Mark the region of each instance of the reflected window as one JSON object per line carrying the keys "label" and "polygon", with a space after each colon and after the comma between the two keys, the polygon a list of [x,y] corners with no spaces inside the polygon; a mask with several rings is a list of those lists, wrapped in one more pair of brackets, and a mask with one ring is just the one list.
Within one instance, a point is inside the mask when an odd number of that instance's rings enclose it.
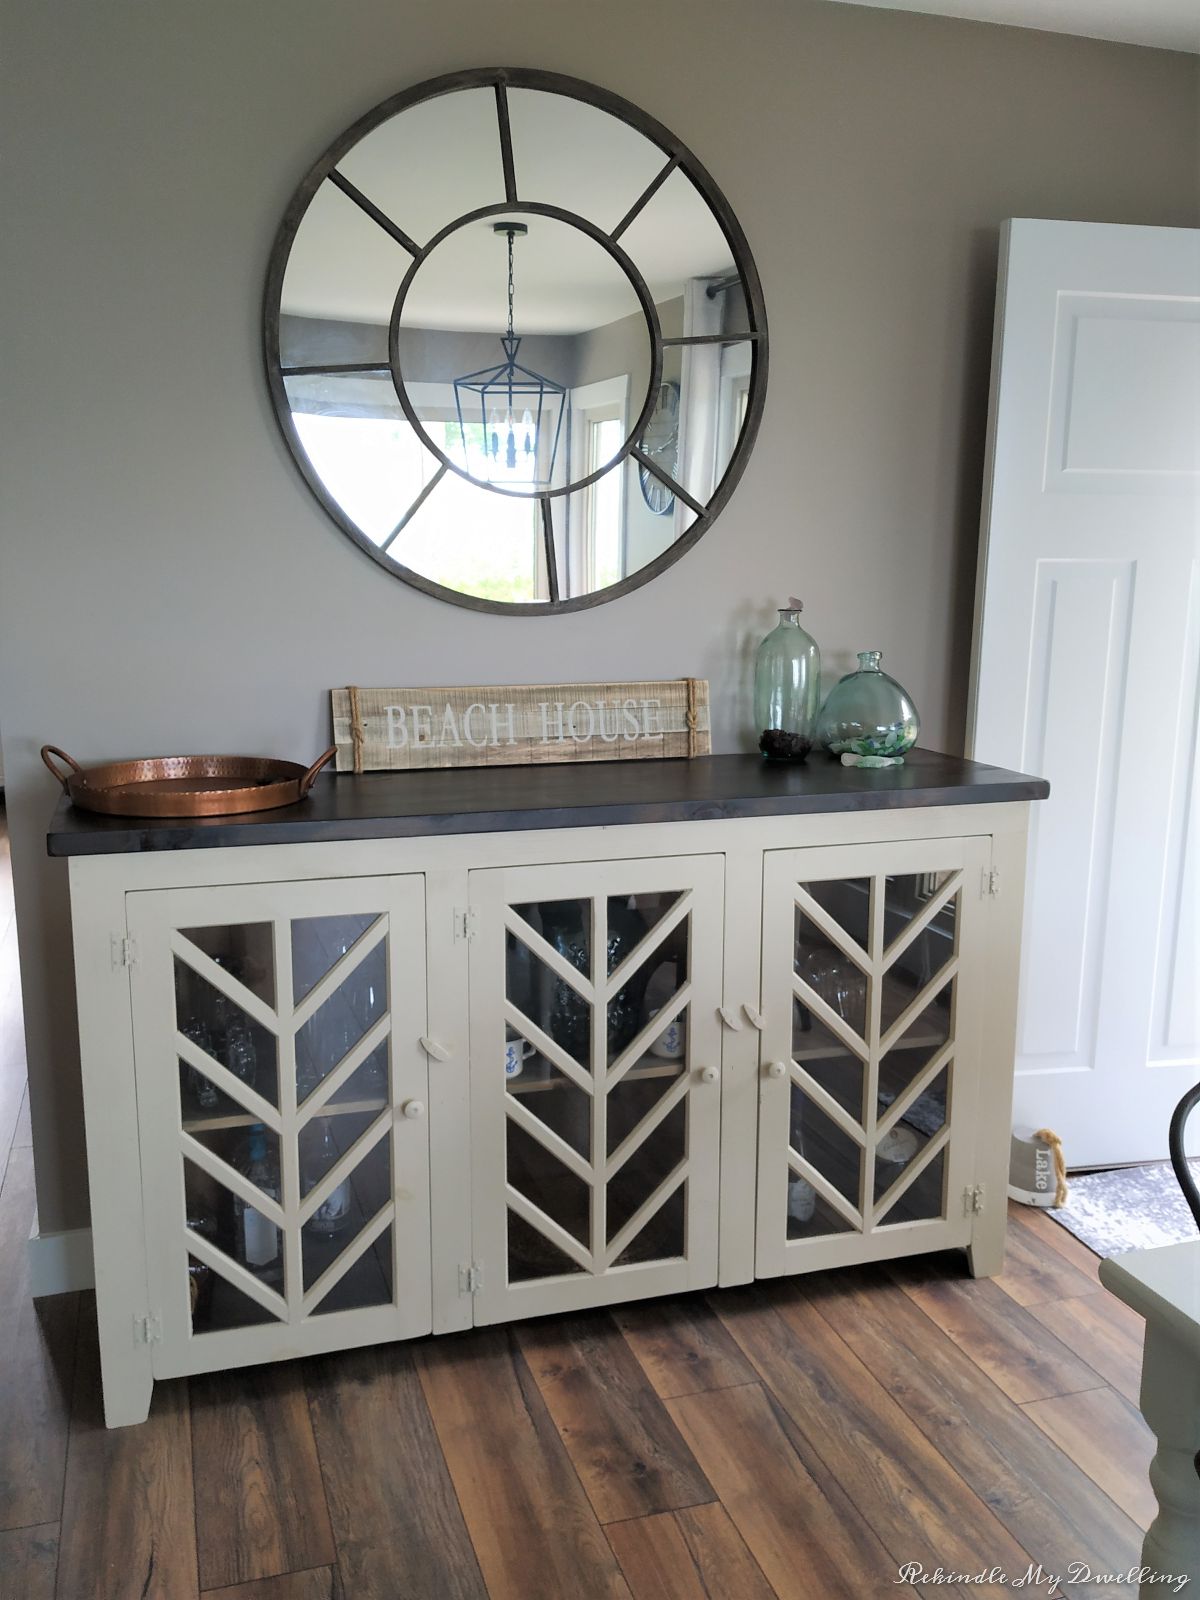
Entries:
{"label": "reflected window", "polygon": [[[585,517],[584,592],[591,592],[619,581],[624,575],[623,525],[621,483],[619,475],[607,472],[586,490]],[[623,424],[619,417],[588,421],[588,471],[596,471],[613,457],[622,442]]]}
{"label": "reflected window", "polygon": [[[437,476],[439,462],[422,446],[409,423],[386,417],[338,417],[295,412],[297,432],[318,473],[360,529],[374,544],[387,547],[397,560],[448,587],[504,602],[548,599],[540,519],[535,501],[500,498],[485,522],[478,516],[478,502],[469,483],[447,482],[444,493],[408,521],[395,538],[398,502],[407,507],[417,500]],[[426,416],[426,428],[448,448],[461,448],[461,434],[456,420]]]}
{"label": "reflected window", "polygon": [[331,493],[355,523],[375,544],[382,544],[395,527],[397,500],[409,505],[432,478],[437,465],[420,444],[408,423],[385,417],[352,417],[320,415],[298,411],[293,413],[297,433],[308,456]]}

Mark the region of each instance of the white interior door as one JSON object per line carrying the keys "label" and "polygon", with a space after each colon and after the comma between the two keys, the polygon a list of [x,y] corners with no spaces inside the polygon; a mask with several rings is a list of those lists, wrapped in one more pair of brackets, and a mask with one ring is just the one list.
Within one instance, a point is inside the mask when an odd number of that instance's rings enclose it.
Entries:
{"label": "white interior door", "polygon": [[412,876],[136,892],[127,896],[128,925],[137,955],[132,969],[136,1074],[155,1376],[163,1377],[422,1334],[431,1328],[427,1059],[420,1043],[426,1016],[423,878]]}
{"label": "white interior door", "polygon": [[1191,230],[1020,220],[1009,223],[1003,241],[969,743],[974,758],[1046,776],[1051,797],[1032,809],[1014,1111],[1015,1123],[1058,1130],[1072,1166],[1164,1158],[1170,1110],[1198,1074],[1200,846],[1196,773],[1200,662],[1200,233]]}
{"label": "white interior door", "polygon": [[469,875],[475,922],[470,948],[470,1024],[474,1255],[481,1277],[474,1296],[477,1323],[704,1287],[717,1281],[724,859],[712,856],[480,870]]}
{"label": "white interior door", "polygon": [[767,1276],[965,1245],[972,1237],[976,1099],[980,1066],[980,989],[986,978],[983,877],[991,852],[988,838],[769,851],[764,854],[761,1005],[763,1018],[755,1272]]}

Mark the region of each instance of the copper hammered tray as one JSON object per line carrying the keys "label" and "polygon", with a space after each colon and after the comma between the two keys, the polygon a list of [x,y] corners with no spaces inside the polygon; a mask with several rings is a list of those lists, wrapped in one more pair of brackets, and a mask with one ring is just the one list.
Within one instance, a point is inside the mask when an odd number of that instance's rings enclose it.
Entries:
{"label": "copper hammered tray", "polygon": [[[164,757],[109,763],[85,769],[63,750],[46,744],[40,752],[43,762],[60,783],[74,805],[96,812],[137,817],[199,817],[252,812],[293,804],[305,797],[318,773],[336,755],[336,746],[327,750],[309,767],[276,758],[214,755]],[[71,770],[64,774],[53,762],[55,756]]]}

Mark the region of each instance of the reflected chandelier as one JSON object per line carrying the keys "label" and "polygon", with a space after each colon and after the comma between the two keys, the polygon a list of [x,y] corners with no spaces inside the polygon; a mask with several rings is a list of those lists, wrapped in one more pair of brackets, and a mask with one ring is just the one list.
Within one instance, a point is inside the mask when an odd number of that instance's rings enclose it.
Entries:
{"label": "reflected chandelier", "polygon": [[[539,489],[551,486],[565,407],[566,387],[519,364],[517,357],[522,339],[514,333],[514,239],[528,234],[527,224],[511,221],[493,223],[493,233],[507,237],[508,276],[507,285],[507,333],[500,338],[505,361],[454,380],[455,402],[465,462],[470,460],[467,429],[478,414],[488,479],[500,483],[517,481]],[[548,430],[549,449],[542,431]]]}

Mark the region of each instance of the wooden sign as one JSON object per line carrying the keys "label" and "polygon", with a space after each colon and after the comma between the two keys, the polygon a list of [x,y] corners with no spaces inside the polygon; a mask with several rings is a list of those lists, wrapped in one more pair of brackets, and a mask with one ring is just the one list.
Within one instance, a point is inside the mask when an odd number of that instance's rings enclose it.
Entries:
{"label": "wooden sign", "polygon": [[708,754],[711,748],[708,681],[689,679],[607,684],[571,684],[380,689],[352,687],[331,690],[337,771],[364,771],[594,761],[660,759]]}

